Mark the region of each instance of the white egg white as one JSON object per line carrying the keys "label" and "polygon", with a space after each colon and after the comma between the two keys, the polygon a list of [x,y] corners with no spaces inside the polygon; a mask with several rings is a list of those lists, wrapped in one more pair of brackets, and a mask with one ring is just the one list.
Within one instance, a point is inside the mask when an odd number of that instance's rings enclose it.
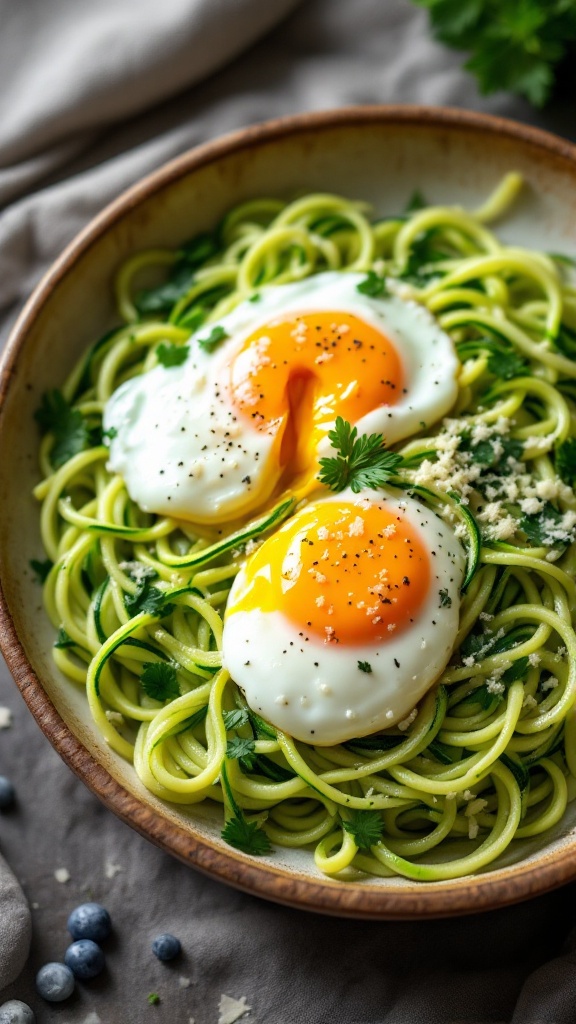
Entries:
{"label": "white egg white", "polygon": [[[406,392],[394,406],[379,406],[356,422],[360,433],[381,432],[388,444],[396,442],[441,418],[456,400],[458,363],[452,342],[425,308],[395,296],[372,298],[359,292],[358,285],[366,278],[364,274],[327,272],[290,284],[262,288],[257,302],[244,301],[218,322],[228,337],[212,355],[203,351],[198,342],[210,336],[214,322],[192,335],[188,358],[180,365],[167,368],[161,365],[121,385],[106,405],[103,428],[111,433],[109,468],[124,477],[129,495],[145,510],[202,522],[216,522],[240,516],[260,506],[273,492],[284,468],[278,463],[277,424],[268,433],[258,431],[232,406],[226,382],[233,359],[249,335],[279,315],[320,311],[350,312],[381,330],[393,341],[403,363]],[[319,455],[326,455],[331,446],[326,438],[319,445]]]}
{"label": "white egg white", "polygon": [[[368,490],[356,496],[350,490],[326,497],[326,501],[350,501],[366,508],[366,503],[383,504],[417,529],[430,554],[432,573],[429,592],[414,622],[378,646],[332,644],[295,626],[281,611],[266,612],[257,608],[226,613],[223,635],[223,663],[244,693],[250,707],[273,725],[297,739],[320,746],[331,745],[374,733],[402,721],[439,677],[451,656],[458,628],[461,585],[464,577],[465,555],[451,528],[418,500]],[[249,559],[236,578],[228,601],[233,609],[236,594],[243,588],[251,567]],[[361,671],[359,662],[368,663],[372,671]]]}

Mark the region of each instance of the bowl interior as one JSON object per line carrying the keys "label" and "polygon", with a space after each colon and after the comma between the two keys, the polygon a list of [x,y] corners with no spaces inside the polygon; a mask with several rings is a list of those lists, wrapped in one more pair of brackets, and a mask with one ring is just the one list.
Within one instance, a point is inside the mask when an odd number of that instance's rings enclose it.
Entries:
{"label": "bowl interior", "polygon": [[528,896],[576,875],[569,863],[574,845],[575,807],[553,832],[530,842],[518,842],[490,871],[476,877],[423,886],[400,879],[352,878],[343,884],[320,876],[308,851],[279,850],[255,863],[222,843],[220,813],[203,804],[188,810],[162,803],[142,788],[132,768],[108,749],[93,726],[84,694],[58,673],[52,661],[53,630],[42,609],[41,592],[29,568],[30,559],[44,557],[39,538],[39,511],[30,493],[39,476],[37,465],[38,434],[32,415],[44,390],[60,386],[79,354],[116,321],[111,284],[116,267],[131,253],[150,246],[175,246],[201,230],[212,229],[226,211],[242,200],[267,195],[289,198],[308,191],[335,192],[371,202],[377,215],[401,212],[416,188],[428,202],[478,206],[508,170],[519,170],[527,180],[523,195],[496,229],[503,239],[547,251],[576,254],[576,160],[569,150],[530,133],[469,115],[371,111],[304,118],[279,126],[251,130],[184,156],[120,199],[82,234],[46,278],[21,317],[4,360],[0,430],[0,499],[3,523],[0,539],[0,575],[4,596],[4,649],[13,672],[39,722],[68,762],[116,812],[168,850],[225,880],[274,899],[335,913],[388,917],[466,912]]}

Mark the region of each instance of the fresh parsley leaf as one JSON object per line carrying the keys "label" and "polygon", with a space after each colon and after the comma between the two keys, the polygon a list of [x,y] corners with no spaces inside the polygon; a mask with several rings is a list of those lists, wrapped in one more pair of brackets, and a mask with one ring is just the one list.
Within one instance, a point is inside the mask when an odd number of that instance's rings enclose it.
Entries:
{"label": "fresh parsley leaf", "polygon": [[189,345],[179,345],[162,343],[157,347],[156,352],[157,357],[160,364],[167,368],[178,366],[184,363],[188,355],[189,349]]}
{"label": "fresh parsley leaf", "polygon": [[454,48],[471,51],[471,56],[465,66],[477,76],[481,92],[486,94],[505,89],[524,95],[536,106],[543,106],[550,97],[555,83],[556,70],[573,49],[576,42],[576,9],[572,0],[414,0],[418,5],[428,9],[433,30],[436,37]]}
{"label": "fresh parsley leaf", "polygon": [[562,480],[572,488],[576,483],[576,438],[569,438],[556,449],[555,456],[555,466],[558,473]]}
{"label": "fresh parsley leaf", "polygon": [[161,1001],[160,996],[156,992],[148,994],[147,1000],[150,1005],[158,1005]]}
{"label": "fresh parsley leaf", "polygon": [[382,837],[384,826],[381,815],[378,811],[368,811],[354,810],[350,811],[350,820],[343,820],[343,826],[346,831],[353,836],[354,841],[360,849],[368,849],[379,842]]}
{"label": "fresh parsley leaf", "polygon": [[246,853],[254,855],[262,855],[270,852],[271,848],[270,840],[257,822],[253,821],[248,822],[242,813],[235,813],[227,822],[221,833],[222,838],[230,845]]}
{"label": "fresh parsley leaf", "polygon": [[370,270],[364,280],[357,284],[356,289],[359,293],[364,294],[370,297],[382,297],[389,294],[385,278]]}
{"label": "fresh parsley leaf", "polygon": [[515,377],[523,376],[528,370],[528,362],[513,349],[508,350],[503,348],[492,351],[488,359],[488,368],[490,372],[500,379],[505,380],[509,380]]}
{"label": "fresh parsley leaf", "polygon": [[75,641],[70,637],[62,625],[59,627],[57,638],[53,645],[55,648],[62,649],[70,648],[75,646]]}
{"label": "fresh parsley leaf", "polygon": [[473,462],[485,468],[489,468],[496,472],[500,471],[509,472],[509,458],[520,460],[524,450],[522,442],[506,436],[494,436],[473,445],[470,435],[462,437],[460,450],[469,453]]}
{"label": "fresh parsley leaf", "polygon": [[424,287],[432,279],[439,276],[439,271],[432,265],[436,262],[446,259],[447,254],[434,246],[435,230],[431,229],[428,231],[422,232],[412,243],[408,258],[399,275],[400,279],[419,287]]}
{"label": "fresh parsley leaf", "polygon": [[118,434],[118,432],[116,428],[112,426],[102,433],[102,438],[103,442],[110,441],[116,438]]}
{"label": "fresh parsley leaf", "polygon": [[180,689],[178,683],[176,670],[173,665],[163,662],[145,663],[140,679],[141,684],[148,697],[161,702],[174,699],[180,696]]}
{"label": "fresh parsley leaf", "polygon": [[440,606],[450,608],[452,604],[452,599],[447,589],[440,589],[439,594]]}
{"label": "fresh parsley leaf", "polygon": [[202,233],[184,244],[178,252],[167,280],[157,286],[141,290],[134,300],[137,311],[141,315],[168,316],[177,302],[186,295],[192,284],[195,270],[218,252],[218,244],[216,238],[212,235]]}
{"label": "fresh parsley leaf", "polygon": [[255,753],[255,741],[252,739],[245,739],[236,737],[227,741],[226,757],[234,759],[245,760]]}
{"label": "fresh parsley leaf", "polygon": [[51,560],[47,559],[43,561],[32,559],[29,563],[31,568],[35,574],[37,582],[43,584],[46,580],[54,564]]}
{"label": "fresh parsley leaf", "polygon": [[358,660],[357,665],[359,670],[367,674],[371,674],[373,670],[371,665],[369,662],[365,661]]}
{"label": "fresh parsley leaf", "polygon": [[538,513],[522,515],[519,525],[531,544],[538,546],[547,546],[551,545],[559,547],[563,546],[562,540],[554,538],[554,533],[558,528],[563,516],[551,503],[545,502],[544,506]]}
{"label": "fresh parsley leaf", "polygon": [[328,437],[331,444],[338,453],[335,457],[325,457],[320,459],[320,467],[319,480],[334,491],[340,491],[349,486],[355,494],[366,488],[378,488],[384,485],[396,471],[402,462],[402,458],[399,454],[389,451],[385,448],[382,435],[378,434],[358,436],[357,429],[341,417],[337,417],[334,430],[329,432]]}
{"label": "fresh parsley leaf", "polygon": [[227,730],[236,729],[248,723],[249,719],[248,711],[244,709],[235,709],[231,711],[223,711],[223,717],[224,723]]}
{"label": "fresh parsley leaf", "polygon": [[133,594],[125,594],[124,601],[126,609],[134,616],[142,612],[148,613],[152,615],[167,615],[171,612],[173,605],[166,601],[166,594],[158,588],[152,585],[150,581],[150,577],[143,576],[138,580],[136,592]]}
{"label": "fresh parsley leaf", "polygon": [[41,404],[34,414],[36,420],[44,432],[52,432],[54,439],[50,454],[50,460],[53,468],[57,469],[75,455],[91,446],[94,442],[94,435],[82,413],[78,410],[71,408],[67,401],[59,390],[55,389],[45,393],[42,397]]}
{"label": "fresh parsley leaf", "polygon": [[209,353],[213,352],[220,342],[228,337],[226,330],[221,326],[217,324],[212,330],[209,336],[198,340],[198,344],[200,348]]}

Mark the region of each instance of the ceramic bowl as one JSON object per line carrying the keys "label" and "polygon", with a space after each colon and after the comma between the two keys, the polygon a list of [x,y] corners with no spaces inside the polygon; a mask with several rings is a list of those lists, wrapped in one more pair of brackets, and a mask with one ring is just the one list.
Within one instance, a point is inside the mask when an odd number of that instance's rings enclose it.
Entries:
{"label": "ceramic bowl", "polygon": [[151,246],[174,246],[199,231],[212,228],[227,209],[243,200],[269,194],[289,198],[302,191],[330,191],[370,201],[380,215],[402,209],[412,191],[419,188],[429,202],[477,206],[506,172],[514,168],[524,175],[528,186],[499,229],[504,239],[544,250],[576,253],[576,148],[547,134],[510,122],[465,112],[405,107],[372,107],[306,115],[246,129],[186,153],[140,182],[103,211],[70,245],[41,282],[21,314],[4,353],[0,378],[0,503],[3,521],[0,539],[0,630],[5,658],[30,709],[58,753],[111,810],[153,842],[203,872],[249,892],[293,906],[334,914],[378,919],[453,915],[500,906],[541,893],[576,877],[576,806],[550,834],[518,844],[483,874],[442,883],[415,883],[402,879],[329,880],[316,872],[310,852],[277,850],[267,858],[249,858],[220,840],[221,816],[202,805],[187,810],[161,802],[143,789],[131,767],[109,750],[95,730],[83,694],[59,674],[52,661],[53,629],[40,608],[39,590],[28,568],[30,559],[43,557],[39,536],[39,510],[30,493],[38,478],[37,459],[38,437],[32,414],[43,391],[59,386],[80,353],[114,321],[110,281],[116,268],[131,252]]}

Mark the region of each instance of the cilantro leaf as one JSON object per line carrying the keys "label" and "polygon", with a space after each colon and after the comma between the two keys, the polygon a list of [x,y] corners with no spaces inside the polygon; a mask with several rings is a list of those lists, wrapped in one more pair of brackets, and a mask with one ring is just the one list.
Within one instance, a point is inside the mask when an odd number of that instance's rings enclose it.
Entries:
{"label": "cilantro leaf", "polygon": [[344,828],[353,838],[357,846],[361,849],[368,849],[380,841],[383,833],[384,825],[381,815],[378,811],[368,811],[354,810],[350,812],[350,819],[342,822]]}
{"label": "cilantro leaf", "polygon": [[556,449],[555,458],[555,464],[557,472],[563,481],[573,488],[576,483],[576,438],[569,438]]}
{"label": "cilantro leaf", "polygon": [[181,365],[185,362],[189,351],[189,345],[184,345],[168,344],[162,343],[157,347],[156,352],[157,357],[160,364],[167,368]]}
{"label": "cilantro leaf", "polygon": [[95,442],[94,434],[83,415],[79,410],[71,408],[67,401],[59,390],[54,389],[43,394],[40,406],[33,415],[43,432],[52,432],[54,439],[50,454],[50,462],[56,470],[75,455],[91,446]]}
{"label": "cilantro leaf", "polygon": [[235,813],[227,822],[221,833],[221,837],[230,845],[246,853],[254,855],[262,855],[270,852],[271,848],[270,840],[257,821],[247,821],[243,814]]}
{"label": "cilantro leaf", "polygon": [[528,371],[528,362],[513,349],[508,350],[503,348],[492,351],[488,359],[488,368],[490,372],[500,379],[505,380],[509,380],[515,377],[522,376]]}
{"label": "cilantro leaf", "polygon": [[173,665],[163,662],[145,663],[140,679],[141,683],[146,695],[160,702],[174,699],[180,696],[180,689],[178,683],[176,670]]}
{"label": "cilantro leaf", "polygon": [[172,611],[173,605],[166,601],[166,594],[158,588],[152,585],[149,576],[142,576],[138,581],[136,590],[134,594],[126,594],[124,598],[124,603],[127,610],[134,616],[142,612],[144,612],[154,615],[167,615]]}
{"label": "cilantro leaf", "polygon": [[57,638],[53,645],[55,648],[62,649],[70,648],[75,646],[75,641],[70,637],[66,631],[63,626],[60,626],[58,632]]}
{"label": "cilantro leaf", "polygon": [[360,661],[360,659],[357,663],[358,669],[364,673],[369,674],[373,673],[372,667],[370,663],[366,661]]}
{"label": "cilantro leaf", "polygon": [[212,353],[221,341],[228,337],[226,330],[221,326],[217,324],[212,330],[209,336],[198,340],[198,344],[200,348],[208,353]]}
{"label": "cilantro leaf", "polygon": [[51,560],[47,559],[43,561],[32,559],[29,563],[31,568],[35,574],[37,582],[41,583],[41,584],[45,582],[54,564]]}
{"label": "cilantro leaf", "polygon": [[134,302],[139,315],[168,316],[177,302],[187,293],[192,284],[195,270],[218,252],[218,243],[213,235],[203,233],[184,244],[178,252],[168,278],[159,285],[141,290],[136,296]]}
{"label": "cilantro leaf", "polygon": [[386,283],[385,278],[370,270],[364,280],[357,284],[356,289],[359,293],[364,294],[370,297],[380,297],[388,295],[388,289]]}
{"label": "cilantro leaf", "polygon": [[239,727],[248,723],[249,719],[248,711],[244,709],[235,709],[231,711],[223,711],[223,717],[224,723],[227,730],[237,729]]}
{"label": "cilantro leaf", "polygon": [[319,480],[334,491],[340,491],[349,486],[355,494],[366,488],[378,488],[384,485],[396,471],[402,462],[402,458],[399,454],[389,451],[385,448],[382,435],[376,434],[358,436],[357,429],[341,417],[337,417],[334,430],[329,432],[328,437],[331,444],[339,453],[334,457],[325,457],[320,459],[320,467]]}

